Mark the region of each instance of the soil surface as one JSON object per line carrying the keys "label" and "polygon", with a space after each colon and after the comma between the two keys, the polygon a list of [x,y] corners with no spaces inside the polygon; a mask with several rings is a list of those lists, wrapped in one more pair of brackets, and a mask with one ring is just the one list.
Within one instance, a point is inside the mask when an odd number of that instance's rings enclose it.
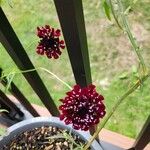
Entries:
{"label": "soil surface", "polygon": [[43,126],[41,127],[35,128],[31,130],[21,133],[19,136],[15,137],[14,138],[10,143],[10,144],[4,146],[2,150],[71,150],[75,149],[77,150],[81,150],[83,145],[85,142],[78,137],[80,136],[74,135],[65,130],[58,128],[50,126]]}

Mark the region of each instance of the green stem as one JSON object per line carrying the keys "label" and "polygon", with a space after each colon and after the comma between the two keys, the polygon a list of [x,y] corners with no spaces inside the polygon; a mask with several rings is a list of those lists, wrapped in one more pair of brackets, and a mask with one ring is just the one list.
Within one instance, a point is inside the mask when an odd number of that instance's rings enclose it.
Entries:
{"label": "green stem", "polygon": [[40,67],[39,69],[43,70],[48,73],[55,77],[55,78],[66,86],[71,90],[72,90],[72,87],[67,84],[67,83],[62,80],[57,76],[55,74],[44,68]]}
{"label": "green stem", "polygon": [[115,21],[120,29],[123,30],[123,29],[118,20],[113,6],[112,0],[109,0],[110,6],[112,13],[113,16]]}
{"label": "green stem", "polygon": [[0,107],[0,113],[4,112],[8,112],[7,113],[9,112],[5,109],[1,109]]}
{"label": "green stem", "polygon": [[83,150],[87,150],[95,139],[97,136],[98,138],[98,135],[102,129],[106,124],[112,115],[113,115],[117,108],[118,108],[125,98],[126,98],[138,88],[149,76],[150,78],[150,74],[148,74],[144,76],[140,79],[142,80],[138,80],[125,94],[120,97],[111,110],[108,114],[105,119],[102,123],[100,127],[98,127],[94,134],[85,146]]}
{"label": "green stem", "polygon": [[[30,69],[28,70],[15,72],[15,71],[11,73],[9,73],[9,75],[12,74],[13,75],[25,73],[32,72],[38,70],[43,70],[48,73],[52,75],[54,77],[59,81],[62,83],[71,90],[72,90],[72,87],[67,84],[67,83],[62,80],[56,75],[50,71],[44,68],[40,67],[32,69]],[[6,75],[4,75],[0,78],[2,79],[8,76]]]}
{"label": "green stem", "polygon": [[146,72],[146,68],[143,57],[142,56],[140,52],[140,49],[136,41],[136,40],[133,35],[130,29],[128,21],[124,12],[123,4],[122,4],[121,0],[117,0],[118,4],[119,8],[118,6],[120,12],[120,16],[122,20],[123,26],[124,24],[125,32],[126,32],[131,43],[133,48],[134,48],[134,49],[136,53],[140,63],[142,66],[143,72],[145,73]]}

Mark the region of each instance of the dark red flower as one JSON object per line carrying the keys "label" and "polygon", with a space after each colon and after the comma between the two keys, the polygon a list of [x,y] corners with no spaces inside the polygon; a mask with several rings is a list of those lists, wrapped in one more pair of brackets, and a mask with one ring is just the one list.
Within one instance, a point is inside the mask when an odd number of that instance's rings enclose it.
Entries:
{"label": "dark red flower", "polygon": [[59,38],[61,34],[59,29],[55,30],[55,29],[50,27],[49,25],[45,25],[45,27],[37,27],[37,35],[40,39],[39,43],[37,47],[37,53],[41,55],[42,55],[46,54],[48,58],[52,58],[52,57],[56,59],[61,55],[61,50],[59,49],[63,49],[65,48],[64,41],[59,39]]}
{"label": "dark red flower", "polygon": [[96,92],[95,86],[94,85],[90,85],[84,88],[82,88],[78,85],[75,85],[73,89],[65,94],[67,94],[66,98],[59,100],[63,103],[59,108],[61,112],[60,119],[65,121],[64,122],[67,124],[73,124],[73,128],[78,130],[79,129],[87,131],[85,130],[87,130],[94,125],[99,123],[101,117],[102,118],[103,118],[106,112],[105,111],[105,107],[103,103],[104,97]]}

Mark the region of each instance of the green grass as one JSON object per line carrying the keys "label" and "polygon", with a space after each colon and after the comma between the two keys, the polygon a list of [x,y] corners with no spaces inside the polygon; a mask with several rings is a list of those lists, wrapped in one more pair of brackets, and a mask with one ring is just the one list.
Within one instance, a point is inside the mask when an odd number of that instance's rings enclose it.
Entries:
{"label": "green grass", "polygon": [[6,130],[4,128],[0,128],[0,136],[6,135],[5,134]]}
{"label": "green grass", "polygon": [[[93,83],[97,86],[97,90],[104,95],[108,113],[116,100],[131,86],[130,82],[133,84],[135,77],[134,73],[137,67],[137,59],[128,40],[124,34],[120,31],[116,25],[107,20],[103,11],[100,0],[90,0],[83,1],[86,26],[89,51]],[[2,6],[6,14],[19,38],[35,67],[42,67],[46,68],[54,73],[71,86],[75,84],[67,52],[65,49],[59,60],[50,60],[45,57],[36,56],[35,49],[38,39],[35,34],[37,26],[41,26],[47,24],[60,28],[60,27],[53,1],[49,0],[44,1],[40,0],[31,0],[27,1],[23,0],[17,1],[18,0],[13,0],[13,8],[10,8],[6,1]],[[150,113],[150,96],[149,92],[150,86],[149,79],[145,84],[134,93],[129,96],[126,100],[119,108],[114,115],[109,121],[106,128],[134,138],[136,137],[144,122]],[[147,64],[147,66],[150,66],[150,60],[149,62],[150,54],[149,50],[150,48],[150,15],[149,17],[150,9],[150,2],[147,0],[139,0],[133,7],[132,11],[130,12],[129,19],[134,33],[143,49],[142,53]],[[46,86],[58,106],[60,98],[64,97],[68,89],[63,85],[46,73],[42,71],[38,71]],[[43,105],[31,88],[21,75],[17,75],[14,79],[14,81],[20,89],[32,103]],[[4,48],[0,45],[0,64],[7,73],[16,67],[12,60],[8,55]],[[129,1],[125,1],[127,6]],[[4,89],[0,84],[0,88]]]}

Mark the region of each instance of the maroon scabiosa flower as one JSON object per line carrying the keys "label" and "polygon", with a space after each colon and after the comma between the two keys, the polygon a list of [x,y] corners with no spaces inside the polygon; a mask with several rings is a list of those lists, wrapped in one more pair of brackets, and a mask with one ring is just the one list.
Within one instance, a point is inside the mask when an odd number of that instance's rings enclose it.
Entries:
{"label": "maroon scabiosa flower", "polygon": [[59,38],[61,34],[59,29],[55,30],[55,29],[50,27],[49,25],[45,25],[45,27],[37,27],[37,35],[40,39],[39,44],[38,44],[36,52],[41,55],[42,55],[46,54],[48,58],[52,58],[52,57],[56,59],[61,55],[61,50],[59,49],[63,49],[65,48],[64,41],[59,39]]}
{"label": "maroon scabiosa flower", "polygon": [[59,108],[60,112],[61,110],[60,120],[65,120],[63,121],[67,124],[73,124],[73,128],[79,130],[77,129],[85,130],[85,131],[96,124],[98,124],[100,120],[100,118],[103,118],[106,112],[105,111],[105,107],[103,103],[104,97],[96,92],[95,86],[91,84],[89,86],[82,88],[78,85],[75,85],[73,89],[73,90],[70,91],[66,93],[67,95],[65,98],[60,100],[62,103],[62,104]]}

